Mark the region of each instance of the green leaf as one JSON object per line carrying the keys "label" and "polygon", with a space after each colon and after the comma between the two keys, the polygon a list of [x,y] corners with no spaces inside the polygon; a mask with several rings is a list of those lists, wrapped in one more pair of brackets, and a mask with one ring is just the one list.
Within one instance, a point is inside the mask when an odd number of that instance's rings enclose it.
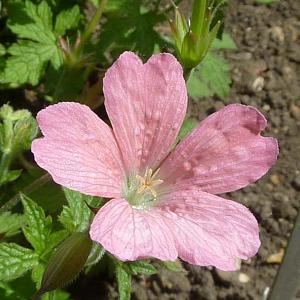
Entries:
{"label": "green leaf", "polygon": [[32,269],[31,277],[33,281],[36,285],[36,288],[39,289],[41,284],[43,274],[45,269],[45,265],[41,263],[39,263],[36,267]]}
{"label": "green leaf", "polygon": [[182,264],[180,260],[175,260],[177,261],[160,261],[160,264],[167,269],[174,272],[180,272],[187,273],[187,272],[182,265]]}
{"label": "green leaf", "polygon": [[0,45],[0,56],[1,56],[5,55],[6,51],[5,47],[1,44]]}
{"label": "green leaf", "polygon": [[52,60],[55,65],[59,65],[58,50],[55,44],[43,44],[30,41],[23,41],[13,44],[7,51],[11,56],[7,57],[5,69],[0,74],[0,83],[5,84],[11,84],[20,85],[28,82],[33,85],[38,84],[40,78],[44,72],[47,64],[50,59]]}
{"label": "green leaf", "polygon": [[68,292],[61,290],[54,290],[56,291],[49,292],[42,296],[41,299],[42,300],[66,300],[70,299],[70,294]]}
{"label": "green leaf", "polygon": [[128,270],[125,269],[121,263],[117,263],[116,266],[116,276],[118,285],[119,299],[122,300],[130,300],[131,294],[131,275]]}
{"label": "green leaf", "polygon": [[105,253],[105,249],[99,244],[94,242],[89,256],[85,264],[85,267],[90,267],[96,264],[101,260]]}
{"label": "green leaf", "polygon": [[11,300],[26,300],[30,299],[33,294],[35,290],[35,286],[32,283],[32,281],[29,275],[30,274],[26,274],[21,277],[10,282],[0,282],[0,299]]}
{"label": "green leaf", "polygon": [[192,118],[186,118],[183,123],[180,130],[176,140],[176,144],[177,143],[184,138],[198,125],[198,121],[196,119]]}
{"label": "green leaf", "polygon": [[271,4],[279,1],[277,0],[256,0],[257,3],[262,4]]}
{"label": "green leaf", "polygon": [[25,150],[30,149],[31,143],[32,141],[36,136],[38,132],[38,128],[36,120],[31,116],[29,116],[29,117],[21,119],[16,122],[14,126],[14,151]]}
{"label": "green leaf", "polygon": [[[108,2],[108,8],[111,6],[110,12],[112,12],[107,21],[103,26],[99,41],[94,47],[94,51],[98,53],[98,60],[103,61],[105,58],[103,54],[104,52],[109,51],[114,59],[121,53],[126,50],[136,51],[142,58],[146,59],[152,55],[157,46],[161,49],[169,44],[162,35],[158,33],[155,29],[156,26],[166,20],[165,15],[156,13],[155,11],[147,11],[143,10],[142,0],[129,0],[127,1],[112,1],[111,5],[109,0]],[[113,7],[114,3],[116,4],[114,9]]]}
{"label": "green leaf", "polygon": [[17,214],[13,214],[9,212],[5,212],[0,214],[0,235],[4,235],[5,237],[9,237],[14,235],[18,233],[21,226],[25,223],[25,219],[23,215]]}
{"label": "green leaf", "polygon": [[71,9],[64,10],[59,13],[56,19],[55,27],[55,31],[59,36],[63,36],[67,30],[72,29],[77,27],[81,17],[80,13],[80,9],[78,5],[74,5]]}
{"label": "green leaf", "polygon": [[19,277],[29,270],[35,267],[38,263],[38,255],[31,250],[20,246],[16,244],[12,243],[0,243],[0,280],[5,281],[9,281]]}
{"label": "green leaf", "polygon": [[43,74],[48,63],[50,61],[56,70],[62,65],[62,53],[57,44],[57,37],[52,31],[52,12],[50,7],[45,0],[37,5],[30,1],[20,2],[16,1],[12,1],[8,6],[9,15],[8,26],[12,32],[16,34],[18,38],[17,43],[12,44],[7,51],[8,57],[5,62],[4,70],[0,74],[0,83],[9,85],[13,87],[18,86],[22,84],[29,83],[33,85],[37,85],[40,79]]}
{"label": "green leaf", "polygon": [[132,273],[132,274],[137,275],[137,274],[150,275],[156,274],[157,272],[154,266],[147,262],[142,260],[138,261],[137,261],[130,263],[127,265]]}
{"label": "green leaf", "polygon": [[49,247],[48,244],[52,228],[52,220],[50,216],[46,217],[44,212],[42,208],[40,207],[34,202],[29,198],[22,194],[22,202],[24,209],[24,215],[28,226],[23,228],[23,232],[26,238],[34,248],[38,254],[42,254]]}
{"label": "green leaf", "polygon": [[61,215],[59,216],[59,220],[69,232],[82,232],[86,231],[89,226],[90,221],[92,214],[89,208],[86,203],[92,206],[99,205],[100,201],[101,201],[99,197],[94,197],[82,194],[78,192],[67,189],[63,189],[69,206],[64,206]]}
{"label": "green leaf", "polygon": [[19,178],[22,172],[22,170],[10,170],[12,171],[8,171],[8,172],[5,177],[5,178],[2,182],[2,184],[8,183],[14,181]]}
{"label": "green leaf", "polygon": [[237,47],[234,41],[231,36],[227,33],[223,33],[222,38],[223,39],[215,39],[212,45],[212,48],[215,49],[224,49],[233,50],[237,49]]}
{"label": "green leaf", "polygon": [[211,52],[209,52],[204,59],[201,64],[196,67],[193,73],[192,73],[188,82],[188,92],[191,97],[195,100],[202,97],[217,95],[224,100],[228,96],[230,89],[231,80],[229,70],[230,72],[230,67],[227,61],[223,58]]}

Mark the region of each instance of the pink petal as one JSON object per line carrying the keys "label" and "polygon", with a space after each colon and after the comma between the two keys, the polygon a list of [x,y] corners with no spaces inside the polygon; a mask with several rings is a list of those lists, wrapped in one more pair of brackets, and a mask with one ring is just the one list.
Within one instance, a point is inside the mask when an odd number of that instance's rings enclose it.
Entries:
{"label": "pink petal", "polygon": [[222,270],[231,271],[236,269],[236,260],[239,258],[244,259],[248,259],[256,254],[260,245],[258,224],[255,218],[247,208],[235,202],[228,200],[200,191],[195,188],[188,189],[190,190],[174,191],[168,195],[164,202],[160,203],[155,209],[158,212],[169,222],[168,226],[172,228],[177,250],[180,258],[192,264],[203,266],[214,266]]}
{"label": "pink petal", "polygon": [[125,166],[128,172],[136,171],[142,173],[148,165],[154,169],[159,163],[166,156],[175,140],[185,115],[187,104],[187,94],[182,69],[178,61],[170,54],[161,54],[152,56],[144,66],[142,62],[135,54],[125,51],[107,72],[104,79],[104,85],[105,105],[114,130],[115,135],[122,153]]}
{"label": "pink petal", "polygon": [[95,217],[91,225],[90,233],[91,239],[101,244],[108,251],[121,260],[126,261],[132,261],[147,257],[154,257],[163,260],[175,260],[177,257],[177,252],[174,243],[173,237],[171,232],[160,215],[150,210],[146,211],[135,209],[130,206],[126,200],[122,199],[113,199],[101,208]]}
{"label": "pink petal", "polygon": [[87,194],[108,197],[119,197],[121,193],[121,189],[123,177],[122,164],[119,152],[111,130],[101,119],[86,106],[76,103],[67,102],[49,106],[38,113],[37,119],[40,127],[45,137],[33,141],[31,149],[38,165],[48,171],[51,175],[56,183],[81,192]]}
{"label": "pink petal", "polygon": [[203,191],[215,194],[223,193],[233,191],[242,188],[255,181],[265,174],[276,161],[278,153],[278,145],[276,139],[269,137],[263,137],[259,134],[266,126],[266,119],[255,108],[237,104],[230,105],[211,115],[199,124],[197,128],[193,130],[191,134],[180,143],[167,159],[161,168],[160,178],[165,180],[165,182],[180,185],[194,185]]}

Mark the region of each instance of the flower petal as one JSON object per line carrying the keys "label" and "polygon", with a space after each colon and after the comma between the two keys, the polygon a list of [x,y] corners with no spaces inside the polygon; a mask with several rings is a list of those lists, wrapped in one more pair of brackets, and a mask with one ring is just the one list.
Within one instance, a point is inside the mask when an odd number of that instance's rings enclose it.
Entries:
{"label": "flower petal", "polygon": [[159,163],[168,153],[177,136],[186,112],[187,102],[187,95],[185,83],[181,66],[177,60],[170,54],[161,54],[152,56],[145,65],[135,54],[125,51],[107,72],[104,79],[104,84],[105,106],[112,124],[114,132],[120,147],[126,169],[129,173],[135,171],[142,174],[148,166],[155,168]]}
{"label": "flower petal", "polygon": [[118,148],[110,128],[94,113],[86,106],[76,103],[67,102],[49,106],[38,113],[37,119],[40,127],[45,137],[33,141],[31,149],[38,165],[48,171],[51,175],[56,183],[81,192],[85,194],[108,197],[119,197],[121,193],[121,189],[123,177],[122,164]]}
{"label": "flower petal", "polygon": [[180,258],[192,264],[203,266],[214,266],[222,270],[231,271],[236,269],[236,260],[239,258],[244,259],[248,259],[256,254],[260,245],[258,224],[255,218],[247,208],[233,201],[228,200],[200,191],[195,188],[190,189],[174,191],[170,193],[164,201],[156,206],[155,210],[170,223],[168,226],[172,228],[177,250]]}
{"label": "flower petal", "polygon": [[263,137],[259,134],[266,126],[266,119],[255,108],[242,105],[236,104],[227,106],[221,110],[213,114],[200,123],[198,127],[193,130],[191,134],[184,139],[169,156],[161,168],[159,177],[165,180],[166,183],[179,185],[184,184],[195,185],[202,190],[214,194],[224,193],[232,191],[242,188],[255,181],[265,174],[276,161],[278,153],[278,145],[276,139],[269,137]]}
{"label": "flower petal", "polygon": [[121,260],[126,261],[132,261],[143,258],[150,257],[154,257],[163,260],[174,260],[178,257],[171,231],[166,225],[160,215],[150,211],[139,210],[131,207],[125,199],[113,199],[101,208],[95,217],[91,225],[90,233],[91,239],[101,244],[108,251]]}

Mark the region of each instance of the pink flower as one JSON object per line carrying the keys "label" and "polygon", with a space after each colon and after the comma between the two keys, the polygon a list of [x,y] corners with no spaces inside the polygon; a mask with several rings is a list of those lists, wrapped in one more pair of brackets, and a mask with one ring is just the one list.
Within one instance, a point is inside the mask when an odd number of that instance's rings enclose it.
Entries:
{"label": "pink flower", "polygon": [[36,162],[51,174],[55,182],[86,194],[113,198],[100,209],[93,220],[90,231],[91,238],[121,260],[135,260],[147,257],[153,257],[163,260],[174,260],[178,257],[192,264],[216,267],[223,270],[235,270],[237,258],[246,259],[256,254],[260,245],[258,224],[249,210],[240,204],[214,195],[240,189],[262,177],[275,162],[278,154],[277,141],[270,137],[261,137],[260,132],[266,127],[266,119],[254,108],[237,104],[229,105],[205,119],[173,150],[174,142],[186,113],[187,103],[187,94],[181,66],[171,54],[153,55],[145,65],[134,53],[125,52],[107,72],[104,81],[105,105],[113,130],[86,106],[75,103],[62,103],[50,106],[39,113],[37,118],[44,137],[33,142],[32,147]]}

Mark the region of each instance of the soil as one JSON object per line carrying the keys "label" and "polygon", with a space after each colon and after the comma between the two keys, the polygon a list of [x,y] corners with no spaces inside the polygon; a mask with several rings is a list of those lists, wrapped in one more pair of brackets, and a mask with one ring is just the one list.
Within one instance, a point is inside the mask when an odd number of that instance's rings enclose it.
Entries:
{"label": "soil", "polygon": [[[272,283],[279,265],[299,207],[300,175],[300,161],[299,157],[300,147],[300,50],[299,46],[300,36],[300,1],[290,0],[277,1],[270,5],[259,5],[253,0],[231,0],[226,15],[226,27],[238,46],[238,51],[223,54],[230,60],[232,79],[232,88],[228,103],[241,103],[257,107],[267,118],[269,122],[265,135],[274,136],[279,140],[280,148],[280,154],[278,162],[269,173],[256,183],[239,191],[225,195],[228,199],[233,199],[249,207],[259,221],[262,245],[256,257],[241,264],[240,270],[233,272],[221,272],[212,268],[197,267],[185,264],[187,273],[173,273],[159,268],[159,274],[151,277],[134,277],[133,294],[133,299],[139,300],[156,299],[164,300],[171,299],[181,300],[188,299],[211,300],[232,299],[263,299]],[[190,103],[189,114],[201,120],[207,115],[219,109],[225,105],[220,99],[216,98],[198,102]],[[107,299],[117,299],[115,283],[103,282],[102,288],[95,292],[95,298],[89,296],[89,299],[98,299],[99,295],[106,294]],[[94,284],[99,286],[99,282]]]}

